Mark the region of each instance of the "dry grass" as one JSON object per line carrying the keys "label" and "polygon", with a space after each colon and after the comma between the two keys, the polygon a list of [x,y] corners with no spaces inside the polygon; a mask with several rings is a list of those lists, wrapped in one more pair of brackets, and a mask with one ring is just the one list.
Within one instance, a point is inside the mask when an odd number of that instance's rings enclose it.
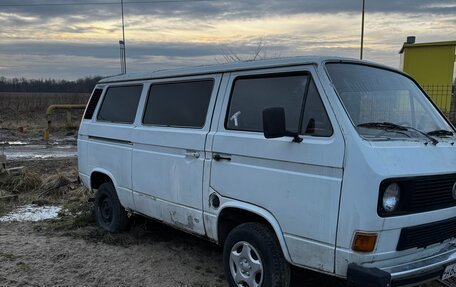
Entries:
{"label": "dry grass", "polygon": [[0,251],[0,259],[2,259],[2,258],[7,260],[12,261],[16,259],[16,256],[14,254],[7,252]]}
{"label": "dry grass", "polygon": [[42,184],[42,178],[37,173],[26,170],[28,169],[24,169],[17,175],[11,176],[5,175],[4,179],[0,183],[0,189],[4,190],[7,192],[15,194],[25,193],[32,192],[39,188]]}
{"label": "dry grass", "polygon": [[59,215],[60,218],[55,220],[51,220],[45,223],[45,228],[50,231],[67,231],[76,229],[95,224],[94,209],[94,205],[88,200],[94,195],[89,190],[81,186],[73,190],[68,190],[64,198],[62,209]]}
{"label": "dry grass", "polygon": [[3,193],[7,194],[18,193],[18,200],[14,202],[0,202],[0,216],[11,211],[17,206],[26,204],[49,205],[58,205],[62,206],[62,210],[59,215],[59,219],[46,221],[37,228],[44,228],[49,231],[63,231],[67,232],[91,225],[95,227],[93,208],[93,204],[88,200],[94,196],[88,189],[78,184],[65,174],[59,174],[41,177],[38,174],[25,170],[20,175],[10,177],[0,188],[4,189]]}
{"label": "dry grass", "polygon": [[50,196],[55,197],[64,196],[67,191],[67,186],[75,182],[69,179],[66,175],[62,174],[58,174],[56,175],[52,175],[43,179],[43,182],[40,188],[40,190],[39,197],[46,196]]}
{"label": "dry grass", "polygon": [[74,177],[74,167],[70,170],[49,176],[45,174],[41,176],[37,173],[28,169],[23,169],[18,175],[3,175],[0,181],[0,195],[5,196],[14,194],[18,196],[16,201],[0,201],[0,216],[13,210],[16,206],[25,204],[50,205],[61,205],[63,210],[61,214],[62,222],[56,222],[56,230],[60,227],[64,229],[69,229],[81,227],[93,223],[93,203],[89,203],[89,199],[94,195],[87,189],[77,183]]}
{"label": "dry grass", "polygon": [[18,175],[14,176],[6,176],[4,173],[0,178],[0,196],[6,196],[15,195],[17,196],[16,200],[0,200],[0,216],[4,215],[10,212],[15,209],[19,205],[28,203],[32,201],[35,196],[34,196],[33,192],[39,188],[42,184],[42,180],[40,176],[36,173],[23,169]]}

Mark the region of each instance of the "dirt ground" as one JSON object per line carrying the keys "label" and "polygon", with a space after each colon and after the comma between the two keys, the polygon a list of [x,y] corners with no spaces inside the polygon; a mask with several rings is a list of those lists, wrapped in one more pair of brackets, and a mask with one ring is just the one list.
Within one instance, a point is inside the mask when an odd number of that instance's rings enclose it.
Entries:
{"label": "dirt ground", "polygon": [[103,242],[97,230],[92,227],[86,227],[82,230],[67,234],[59,232],[51,234],[45,231],[40,223],[7,223],[0,225],[0,260],[2,267],[0,273],[0,285],[19,286],[175,286],[225,286],[223,272],[221,265],[221,253],[217,247],[187,235],[159,226],[149,231],[136,240],[129,242],[133,238],[126,238],[127,241],[122,243],[113,238],[111,244]]}
{"label": "dirt ground", "polygon": [[[0,285],[15,286],[205,286],[227,286],[223,272],[221,250],[217,245],[172,229],[157,223],[149,222],[146,229],[142,226],[138,234],[108,238],[93,227],[85,227],[81,231],[49,233],[41,223],[0,223]],[[343,282],[309,272],[294,269],[292,286],[327,287],[344,286]]]}

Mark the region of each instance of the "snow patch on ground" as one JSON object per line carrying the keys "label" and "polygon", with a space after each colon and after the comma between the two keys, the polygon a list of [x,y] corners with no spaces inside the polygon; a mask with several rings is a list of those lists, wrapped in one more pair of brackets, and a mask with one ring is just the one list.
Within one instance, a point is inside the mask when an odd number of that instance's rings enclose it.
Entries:
{"label": "snow patch on ground", "polygon": [[57,218],[60,211],[62,207],[54,206],[40,206],[32,204],[20,207],[14,211],[0,218],[0,222],[4,222],[21,221],[19,222],[28,221],[40,221],[48,219],[53,219]]}
{"label": "snow patch on ground", "polygon": [[29,144],[27,142],[15,141],[8,141],[10,142],[6,142],[10,145],[25,145]]}
{"label": "snow patch on ground", "polygon": [[8,144],[6,145],[25,145],[29,144],[27,142],[17,141],[4,141],[0,142],[0,144],[4,145]]}

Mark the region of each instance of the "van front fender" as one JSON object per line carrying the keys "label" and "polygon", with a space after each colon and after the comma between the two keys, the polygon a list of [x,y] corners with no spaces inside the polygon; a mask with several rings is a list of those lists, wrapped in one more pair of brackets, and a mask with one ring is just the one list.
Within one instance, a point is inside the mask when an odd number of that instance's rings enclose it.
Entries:
{"label": "van front fender", "polygon": [[217,223],[218,221],[218,217],[222,212],[228,208],[238,209],[252,213],[259,216],[269,223],[270,227],[273,229],[278,240],[284,256],[286,260],[290,263],[292,263],[284,237],[280,226],[278,222],[274,216],[267,210],[252,204],[231,199],[221,197],[221,203],[217,217]]}

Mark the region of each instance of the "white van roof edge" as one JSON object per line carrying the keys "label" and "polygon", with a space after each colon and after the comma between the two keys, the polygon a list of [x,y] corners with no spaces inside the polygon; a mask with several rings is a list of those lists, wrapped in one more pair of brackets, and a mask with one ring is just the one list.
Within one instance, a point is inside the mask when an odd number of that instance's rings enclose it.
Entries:
{"label": "white van roof edge", "polygon": [[277,58],[273,59],[250,61],[246,61],[231,63],[210,65],[192,66],[174,69],[160,70],[142,73],[133,73],[122,75],[118,75],[105,78],[99,81],[99,84],[107,83],[133,81],[139,80],[156,79],[172,77],[194,76],[199,75],[238,71],[254,69],[262,69],[279,67],[284,66],[302,65],[309,64],[320,64],[325,61],[347,61],[378,65],[378,64],[366,61],[361,61],[356,59],[344,57],[303,56],[300,56],[298,57]]}

